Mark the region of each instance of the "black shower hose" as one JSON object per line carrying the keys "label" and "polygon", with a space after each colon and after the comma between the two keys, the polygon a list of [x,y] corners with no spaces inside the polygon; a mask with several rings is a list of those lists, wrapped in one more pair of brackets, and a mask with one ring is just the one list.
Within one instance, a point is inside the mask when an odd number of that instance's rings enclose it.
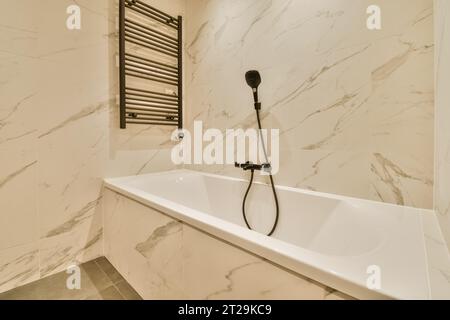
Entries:
{"label": "black shower hose", "polygon": [[[271,172],[269,176],[276,206],[276,214],[275,221],[273,227],[267,236],[272,236],[276,229],[278,224],[279,216],[279,204],[273,177]],[[251,177],[250,182],[245,195],[243,201],[242,207],[243,217],[248,229],[253,230],[248,221],[246,216],[246,212],[245,207],[248,196],[253,184],[254,176],[254,170],[251,170]],[[256,110],[258,125],[260,133],[261,142],[264,149],[264,153],[266,158],[266,163],[269,163],[267,155],[267,152],[264,140],[262,134],[262,128],[259,111],[258,109]]]}

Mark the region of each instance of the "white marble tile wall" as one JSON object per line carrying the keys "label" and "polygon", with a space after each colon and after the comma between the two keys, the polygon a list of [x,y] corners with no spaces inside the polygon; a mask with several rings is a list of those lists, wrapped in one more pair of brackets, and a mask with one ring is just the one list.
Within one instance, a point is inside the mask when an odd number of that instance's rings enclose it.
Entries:
{"label": "white marble tile wall", "polygon": [[317,300],[330,299],[352,299],[348,296],[274,265],[263,259],[222,241],[152,209],[107,189],[103,198],[105,213],[105,254],[111,262],[144,299],[313,299]]}
{"label": "white marble tile wall", "polygon": [[[243,80],[243,73],[249,68],[259,68],[263,74],[264,125],[281,129],[282,169],[276,181],[281,184],[421,207],[432,207],[433,161],[433,12],[431,0],[379,0],[383,10],[383,30],[374,32],[364,29],[366,8],[372,2],[364,0],[350,6],[348,2],[329,0],[187,0],[187,11],[184,0],[147,0],[152,4],[175,15],[181,13],[189,18],[186,33],[187,124],[195,119],[204,120],[206,127],[229,128],[255,126],[250,94]],[[103,177],[129,175],[171,169],[169,128],[133,127],[124,131],[118,129],[117,94],[117,71],[115,67],[117,2],[109,0],[17,0],[8,3],[8,10],[0,10],[0,254],[0,292],[60,271],[73,262],[81,262],[99,256],[103,250],[101,205]],[[79,32],[65,29],[66,9],[72,3],[82,8],[82,28]],[[198,168],[233,175],[241,174],[229,167]],[[169,284],[162,297],[178,289]],[[199,292],[197,297],[205,297],[220,285],[208,292]],[[177,233],[177,225],[171,225],[169,232]],[[149,286],[162,280],[149,279]]]}
{"label": "white marble tile wall", "polygon": [[[366,27],[367,9],[374,1],[298,0],[189,0],[187,8],[187,98],[188,124],[195,120],[202,120],[206,128],[244,128],[256,126],[251,93],[244,80],[244,72],[250,69],[259,69],[264,77],[260,92],[263,105],[263,127],[280,129],[281,170],[275,179],[279,184],[417,207],[431,208],[433,203],[433,128],[434,114],[433,57],[433,0],[380,0],[375,2],[382,8],[382,30],[370,32]],[[241,177],[241,172],[235,168],[218,166],[212,167],[203,166],[196,169]]]}
{"label": "white marble tile wall", "polygon": [[435,164],[436,168],[435,175],[436,179],[435,188],[435,208],[440,224],[441,229],[447,242],[447,245],[450,249],[450,92],[448,88],[450,83],[450,2],[443,0],[435,0],[435,10],[436,14],[435,25],[436,52],[435,56],[436,84],[436,118],[435,122],[436,130],[436,148],[435,152],[436,158]]}
{"label": "white marble tile wall", "polygon": [[441,229],[439,226],[438,220],[433,217],[433,215],[423,215],[422,220],[422,224],[424,233],[425,249],[427,253],[430,293],[431,298],[435,300],[448,300],[450,296],[450,257],[446,242],[442,236]]}
{"label": "white marble tile wall", "polygon": [[[61,271],[70,264],[89,260],[103,254],[101,201],[102,181],[105,176],[118,176],[131,175],[173,168],[169,157],[171,145],[167,143],[171,130],[144,126],[135,126],[123,131],[118,129],[118,110],[116,104],[118,81],[115,57],[117,49],[116,28],[117,2],[109,0],[41,0],[16,0],[0,6],[0,139],[0,277],[0,292]],[[66,29],[67,7],[75,3],[81,7],[82,24],[79,32]],[[155,0],[148,2],[175,15],[184,12],[184,0],[171,1]]]}

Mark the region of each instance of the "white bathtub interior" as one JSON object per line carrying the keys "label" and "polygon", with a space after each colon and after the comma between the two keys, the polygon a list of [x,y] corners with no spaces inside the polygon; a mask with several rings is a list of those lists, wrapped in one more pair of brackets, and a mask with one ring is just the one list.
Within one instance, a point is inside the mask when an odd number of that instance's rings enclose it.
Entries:
{"label": "white bathtub interior", "polygon": [[[387,207],[384,212],[377,212],[371,206],[358,205],[357,200],[353,199],[352,203],[341,199],[321,196],[313,193],[285,192],[280,189],[280,204],[283,214],[280,219],[274,238],[320,253],[337,256],[354,256],[369,252],[382,245],[392,233],[405,220],[405,213],[400,210]],[[223,220],[245,227],[241,212],[242,198],[249,183],[237,180],[221,179],[210,175],[184,174],[179,176],[175,174],[152,177],[153,184],[141,179],[130,179],[129,186],[208,214]],[[268,232],[273,224],[275,207],[271,190],[266,185],[258,184],[251,191],[248,198],[247,213],[250,224],[257,232],[264,234]]]}

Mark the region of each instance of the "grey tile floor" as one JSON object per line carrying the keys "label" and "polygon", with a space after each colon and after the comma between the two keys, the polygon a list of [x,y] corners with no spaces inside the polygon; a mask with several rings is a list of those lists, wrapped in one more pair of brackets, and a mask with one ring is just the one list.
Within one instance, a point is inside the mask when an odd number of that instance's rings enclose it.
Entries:
{"label": "grey tile floor", "polygon": [[65,271],[4,293],[0,293],[0,300],[142,300],[138,293],[134,290],[105,257],[102,257],[81,265],[81,290],[69,290],[66,285],[67,280],[69,276]]}

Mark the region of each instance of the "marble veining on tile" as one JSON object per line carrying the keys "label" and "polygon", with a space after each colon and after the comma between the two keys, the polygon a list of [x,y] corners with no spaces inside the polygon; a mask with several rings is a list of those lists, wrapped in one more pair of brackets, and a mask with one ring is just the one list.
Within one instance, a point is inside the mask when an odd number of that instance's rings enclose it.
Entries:
{"label": "marble veining on tile", "polygon": [[[431,0],[379,0],[385,11],[390,12],[402,7],[409,8],[393,22],[385,19],[383,30],[374,34],[363,29],[359,17],[371,2],[365,0],[351,6],[344,2],[322,0],[308,3],[292,0],[267,1],[255,0],[190,0],[185,11],[185,1],[155,1],[162,9],[191,17],[186,23],[187,123],[195,119],[204,121],[205,126],[223,129],[255,126],[250,96],[242,75],[249,68],[259,68],[263,73],[264,126],[281,129],[283,168],[276,179],[279,184],[400,204],[431,208],[433,195],[433,87],[432,70],[434,46],[432,32],[433,11]],[[10,9],[25,18],[17,19],[6,10],[0,11],[1,27],[0,60],[4,71],[0,75],[0,155],[9,155],[0,171],[0,205],[16,208],[14,215],[6,214],[0,230],[3,235],[11,231],[11,239],[0,244],[0,292],[61,271],[70,264],[95,259],[103,253],[103,236],[102,207],[102,178],[146,173],[174,169],[170,159],[170,130],[151,127],[131,127],[125,131],[118,130],[116,52],[116,4],[108,0],[76,0],[83,10],[83,23],[90,28],[78,35],[57,27],[67,6],[66,2],[22,0],[10,3]],[[114,261],[132,277],[150,265],[159,275],[154,278],[147,277],[142,288],[152,288],[163,297],[186,294],[174,285],[181,277],[181,270],[167,268],[167,261],[181,258],[177,255],[184,250],[177,242],[190,233],[178,221],[156,220],[154,233],[142,229],[134,239],[119,238],[137,255],[130,256],[135,265]],[[211,290],[194,292],[198,298],[225,296],[231,291],[244,289],[234,286],[234,278],[258,268],[272,268],[261,262],[248,262],[250,258],[228,252],[231,257],[238,256],[239,265],[216,270],[220,280],[211,283]],[[437,195],[436,206],[444,233],[450,243],[449,185],[443,180],[436,181]],[[440,140],[438,171],[443,176],[450,171],[448,132],[444,132]],[[221,174],[241,176],[234,168],[216,166],[197,168]],[[440,45],[437,59],[444,71],[439,75],[445,78],[447,47]],[[273,298],[279,294],[276,284],[267,288],[261,288],[260,295]],[[438,38],[446,40],[446,24],[441,24]],[[448,270],[437,267],[439,277],[448,278]],[[313,286],[320,297],[334,294]],[[112,242],[117,255],[124,254],[119,243]],[[119,231],[134,227],[123,220],[123,226],[115,226]],[[116,292],[107,287],[104,296],[113,296]],[[167,246],[173,249],[167,256],[160,249]],[[198,276],[198,270],[188,268],[184,271]],[[275,280],[289,287],[288,278]],[[440,119],[448,119],[444,110],[438,113]],[[4,199],[16,201],[10,206],[3,204]],[[20,189],[24,199],[14,197]],[[437,11],[446,18],[446,9]],[[37,19],[44,12],[47,19]],[[299,280],[298,286],[308,285]],[[192,254],[192,262],[199,258]],[[148,259],[153,253],[157,259]]]}
{"label": "marble veining on tile", "polygon": [[72,264],[75,263],[79,264],[96,258],[103,252],[103,230],[101,214],[95,214],[82,220],[70,229],[52,236],[42,238],[39,243],[40,249],[40,271],[42,276],[53,274],[64,270]]}
{"label": "marble veining on tile", "polygon": [[[111,262],[144,299],[319,299],[351,299],[351,298],[304,277],[286,270],[267,261],[181,222],[175,220],[162,213],[134,201],[110,190],[105,190],[104,204],[105,212],[105,225],[106,255]],[[148,237],[148,230],[153,230]]]}
{"label": "marble veining on tile", "polygon": [[16,287],[38,279],[39,277],[39,265],[38,250],[36,246],[24,246],[7,249],[0,252],[0,292],[6,291]]}
{"label": "marble veining on tile", "polygon": [[41,139],[65,127],[65,126],[84,118],[89,116],[100,111],[108,110],[107,109],[110,104],[109,100],[108,102],[105,102],[98,105],[86,107],[76,114],[73,115],[59,124],[45,132],[39,135],[38,138]]}
{"label": "marble veining on tile", "polygon": [[[227,281],[229,282],[226,288],[217,291],[209,294],[210,295],[206,296],[205,300],[210,300],[216,296],[220,296],[220,295],[225,293],[232,292],[234,289],[234,285],[233,276],[237,273],[242,269],[252,266],[252,265],[262,263],[261,261],[256,261],[258,262],[253,262],[245,264],[241,266],[239,266],[228,271],[228,273],[224,276]],[[267,290],[266,292],[262,292],[262,296],[263,295],[267,293]]]}
{"label": "marble veining on tile", "polygon": [[[376,163],[372,164],[372,171],[382,182],[390,187],[391,191],[395,198],[395,203],[401,205],[405,205],[406,201],[401,188],[401,184],[397,184],[400,178],[420,182],[428,186],[432,187],[434,182],[430,179],[419,177],[415,177],[405,172],[401,168],[381,154],[378,153],[373,155]],[[381,200],[384,200],[381,194],[380,195]]]}
{"label": "marble veining on tile", "polygon": [[33,166],[36,165],[37,161],[35,161],[33,162],[14,172],[13,172],[7,176],[0,180],[0,189],[10,181],[21,174],[28,169]]}
{"label": "marble veining on tile", "polygon": [[436,16],[435,21],[436,44],[435,61],[435,70],[436,92],[435,96],[436,104],[436,117],[435,124],[436,128],[435,173],[435,201],[434,205],[440,224],[443,235],[446,240],[447,247],[450,248],[450,164],[449,158],[450,142],[450,127],[448,124],[448,118],[450,115],[450,96],[448,88],[450,67],[450,61],[449,57],[450,51],[450,43],[448,36],[450,29],[449,19],[450,5],[448,1],[436,0],[435,5]]}
{"label": "marble veining on tile", "polygon": [[165,225],[157,228],[150,236],[146,241],[142,243],[138,243],[135,248],[137,251],[145,257],[148,258],[150,257],[153,249],[157,246],[159,242],[164,241],[168,237],[174,234],[178,233],[182,231],[182,223],[175,221],[171,221]]}
{"label": "marble veining on tile", "polygon": [[[30,281],[63,271],[68,265],[94,259],[103,254],[102,209],[100,204],[102,196],[102,179],[106,176],[125,176],[174,169],[170,159],[170,144],[165,145],[172,129],[149,126],[131,126],[126,130],[119,130],[118,108],[116,104],[118,71],[116,66],[117,38],[118,33],[116,27],[117,3],[107,0],[76,0],[82,11],[83,28],[79,33],[66,30],[64,17],[68,3],[55,0],[38,3],[33,0],[22,0],[11,3],[7,9],[0,12],[0,36],[3,40],[0,46],[0,58],[2,69],[0,76],[0,153],[3,165],[0,171],[0,205],[6,212],[0,219],[0,261],[12,264],[16,256],[9,251],[31,246],[37,251],[36,260],[41,263],[34,265]],[[157,0],[156,6],[171,13],[184,15],[184,0],[167,1]],[[0,292],[13,286],[25,284],[28,280],[13,279],[3,270],[0,274]]]}
{"label": "marble veining on tile", "polygon": [[[367,29],[365,24],[366,8],[373,3],[365,0],[351,6],[345,3],[322,0],[309,3],[285,0],[275,1],[246,0],[242,1],[192,0],[187,7],[187,50],[187,122],[203,121],[204,127],[217,128],[224,131],[228,128],[248,128],[256,125],[250,94],[243,77],[246,70],[257,68],[262,74],[263,80],[260,90],[263,127],[280,129],[280,156],[281,168],[276,178],[278,184],[430,209],[433,204],[433,125],[434,115],[433,54],[434,50],[433,21],[433,0],[386,0],[379,3],[385,14],[382,30],[374,32]],[[193,169],[245,178],[242,173],[226,166],[197,166]],[[392,20],[391,13],[405,7],[409,9]],[[336,182],[330,184],[330,173]]]}
{"label": "marble veining on tile", "polygon": [[99,204],[101,200],[101,196],[99,198],[89,203],[76,213],[74,214],[70,220],[66,222],[62,225],[54,229],[49,231],[45,236],[50,238],[51,237],[66,233],[72,230],[84,220],[90,217],[85,215],[87,214]]}

